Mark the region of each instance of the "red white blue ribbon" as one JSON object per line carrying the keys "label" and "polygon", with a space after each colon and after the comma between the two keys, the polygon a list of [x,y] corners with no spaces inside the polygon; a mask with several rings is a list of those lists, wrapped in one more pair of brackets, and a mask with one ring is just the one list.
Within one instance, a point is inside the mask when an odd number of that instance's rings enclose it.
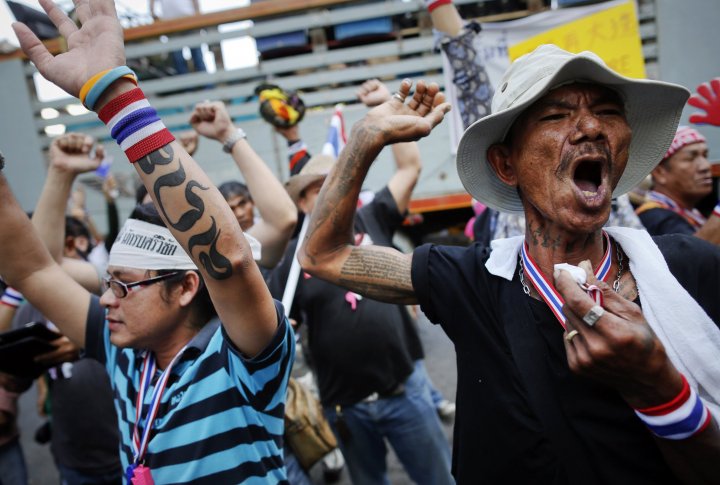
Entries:
{"label": "red white blue ribbon", "polygon": [[681,207],[671,198],[665,195],[655,191],[649,191],[646,196],[647,200],[655,202],[667,209],[672,211],[684,217],[694,227],[698,228],[705,224],[706,218],[696,209],[685,209]]}
{"label": "red white blue ribbon", "polygon": [[168,366],[162,373],[152,393],[151,400],[146,417],[144,421],[144,427],[141,437],[138,430],[141,422],[141,413],[146,393],[149,388],[156,370],[156,363],[154,354],[150,351],[146,351],[143,364],[138,391],[136,398],[136,418],[133,433],[133,442],[134,464],[136,465],[142,461],[146,453],[150,437],[150,433],[159,408],[162,396],[173,367],[187,346],[184,346],[174,357]]}
{"label": "red white blue ribbon", "polygon": [[[532,258],[529,253],[527,242],[524,242],[522,246],[521,251],[525,275],[530,281],[556,317],[564,329],[566,329],[566,317],[562,312],[562,308],[564,301],[562,297],[544,275]],[[606,242],[606,250],[602,259],[595,271],[595,277],[601,281],[606,281],[608,277],[611,265],[612,243],[607,233],[603,230],[603,234]],[[585,288],[589,295],[594,299],[596,303],[602,305],[602,294],[599,288],[594,285],[588,285]]]}
{"label": "red white blue ribbon", "polygon": [[635,409],[635,413],[656,436],[666,439],[679,440],[688,438],[702,431],[708,426],[712,419],[711,413],[693,388],[689,384],[683,375],[683,388],[678,396],[669,402],[655,407],[642,409]]}

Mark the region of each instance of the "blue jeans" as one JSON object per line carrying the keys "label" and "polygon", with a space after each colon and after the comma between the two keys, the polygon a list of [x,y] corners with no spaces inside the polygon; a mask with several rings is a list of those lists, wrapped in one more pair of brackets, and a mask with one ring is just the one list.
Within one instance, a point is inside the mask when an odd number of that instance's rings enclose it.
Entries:
{"label": "blue jeans", "polygon": [[288,481],[290,485],[313,485],[307,474],[303,469],[290,449],[286,446],[284,446],[284,459]]}
{"label": "blue jeans", "polygon": [[0,446],[0,484],[5,485],[27,485],[28,481],[27,470],[23,452],[18,437],[12,441]]}
{"label": "blue jeans", "polygon": [[435,386],[431,380],[424,363],[424,359],[420,359],[415,361],[415,371],[422,373],[422,377],[425,379],[425,383],[429,390],[434,407],[438,408],[438,406],[445,398]]}
{"label": "blue jeans", "polygon": [[[187,74],[189,71],[187,62],[184,57],[181,49],[177,51],[172,51],[172,57],[177,74]],[[202,72],[206,71],[206,67],[204,61],[201,47],[192,47],[190,49],[195,72]]]}
{"label": "blue jeans", "polygon": [[386,457],[387,450],[385,440],[389,442],[411,479],[419,485],[441,485],[454,483],[451,473],[450,448],[442,428],[423,375],[416,369],[405,384],[405,393],[401,396],[379,399],[372,402],[362,402],[342,408],[343,419],[351,437],[346,441],[342,440],[337,430],[337,413],[334,407],[325,407],[325,413],[338,439],[354,485],[379,484],[388,485]]}

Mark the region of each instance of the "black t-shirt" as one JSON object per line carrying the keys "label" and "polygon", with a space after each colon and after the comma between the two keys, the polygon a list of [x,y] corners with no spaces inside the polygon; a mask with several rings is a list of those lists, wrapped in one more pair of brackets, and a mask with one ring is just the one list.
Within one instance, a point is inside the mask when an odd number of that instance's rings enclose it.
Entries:
{"label": "black t-shirt", "polygon": [[[414,360],[422,358],[422,349],[415,325],[404,306],[384,303],[367,298],[360,298],[345,289],[301,272],[291,312],[291,316],[308,325],[309,348],[317,376],[321,400],[324,405],[352,405],[375,392],[382,394],[390,392],[407,379],[413,370]],[[385,188],[377,194],[372,202],[358,210],[355,219],[355,233],[371,239],[373,244],[390,247],[393,232],[403,219],[389,190]],[[286,255],[267,282],[274,297],[281,299],[297,242],[293,240],[289,245]]]}
{"label": "black t-shirt", "polygon": [[[484,265],[489,255],[488,249],[476,244],[467,248],[422,245],[413,255],[412,280],[420,305],[432,322],[440,323],[455,345],[458,369],[458,393],[453,452],[453,472],[459,484],[479,483],[614,483],[655,484],[676,482],[648,431],[616,391],[595,381],[575,375],[568,368],[563,342],[563,330],[546,304],[525,295],[516,272],[512,282],[489,274]],[[674,235],[655,238],[672,273],[718,325],[720,321],[720,300],[717,296],[717,284],[720,273],[720,249],[693,237]]]}
{"label": "black t-shirt", "polygon": [[639,218],[646,229],[651,235],[656,236],[671,234],[681,234],[692,235],[697,231],[683,216],[671,210],[663,208],[653,208],[644,211],[639,214]]}

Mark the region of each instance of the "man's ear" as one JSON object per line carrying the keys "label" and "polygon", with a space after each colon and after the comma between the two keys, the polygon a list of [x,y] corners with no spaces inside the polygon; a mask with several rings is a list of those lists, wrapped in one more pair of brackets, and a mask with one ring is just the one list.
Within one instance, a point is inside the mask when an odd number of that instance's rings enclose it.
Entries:
{"label": "man's ear", "polygon": [[513,166],[510,162],[510,150],[508,146],[504,144],[492,144],[487,151],[487,159],[493,169],[500,180],[506,184],[512,186],[517,186],[517,177]]}
{"label": "man's ear", "polygon": [[189,305],[199,290],[201,282],[200,277],[195,271],[187,271],[184,276],[182,282],[179,300],[180,305],[184,307]]}
{"label": "man's ear", "polygon": [[654,185],[666,185],[668,180],[669,171],[666,165],[667,162],[661,162],[652,170],[651,175],[652,180]]}

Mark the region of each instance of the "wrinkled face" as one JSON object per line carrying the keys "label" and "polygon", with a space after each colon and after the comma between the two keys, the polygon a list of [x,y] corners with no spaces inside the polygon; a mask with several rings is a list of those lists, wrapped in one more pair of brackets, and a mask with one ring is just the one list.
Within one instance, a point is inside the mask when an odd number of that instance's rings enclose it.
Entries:
{"label": "wrinkled face", "polygon": [[[168,303],[160,294],[164,290],[162,282],[134,288],[123,298],[116,297],[111,290],[105,291],[101,297],[100,302],[107,310],[107,322],[110,332],[110,339],[113,344],[122,348],[154,349],[167,341],[169,336],[175,331],[181,318],[180,305],[171,298]],[[107,270],[112,278],[127,284],[156,276],[155,272],[132,268],[109,266]]]}
{"label": "wrinkled face", "polygon": [[663,186],[671,195],[676,195],[683,202],[687,201],[688,205],[693,205],[706,196],[712,191],[712,181],[711,168],[708,158],[708,146],[704,141],[685,146],[677,152],[653,171],[653,178],[656,184]]}
{"label": "wrinkled face", "polygon": [[298,206],[303,213],[307,214],[311,214],[314,209],[317,197],[325,179],[322,179],[314,182],[306,187],[303,191],[298,201]]}
{"label": "wrinkled face", "polygon": [[551,91],[525,111],[512,126],[509,140],[502,151],[505,165],[500,165],[500,171],[506,174],[500,178],[518,187],[525,207],[526,216],[534,215],[555,223],[567,230],[583,232],[596,230],[604,224],[609,215],[612,192],[619,180],[627,162],[632,133],[625,116],[623,102],[615,92],[601,86],[589,84],[570,84]]}
{"label": "wrinkled face", "polygon": [[236,195],[229,198],[227,201],[243,231],[245,231],[252,227],[254,223],[254,204],[252,200],[243,195]]}

